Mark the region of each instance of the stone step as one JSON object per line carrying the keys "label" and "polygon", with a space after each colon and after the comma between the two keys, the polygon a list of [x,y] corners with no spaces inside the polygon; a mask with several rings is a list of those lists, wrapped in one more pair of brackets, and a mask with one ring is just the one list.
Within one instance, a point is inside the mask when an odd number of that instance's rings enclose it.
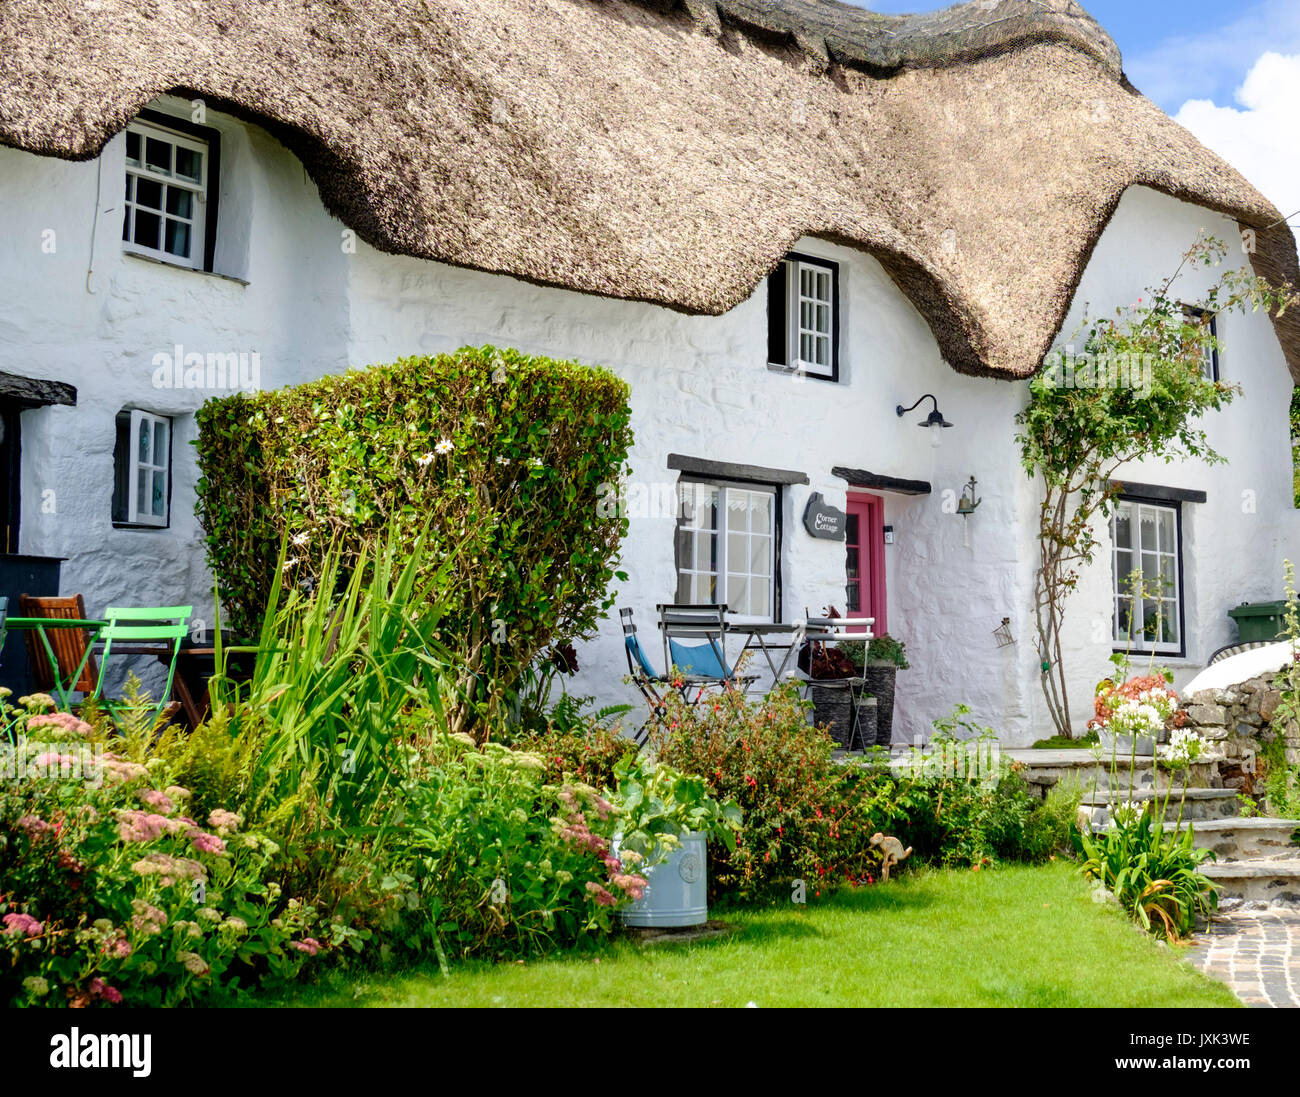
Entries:
{"label": "stone step", "polygon": [[1193,823],[1197,847],[1214,850],[1220,863],[1287,859],[1300,856],[1300,845],[1293,840],[1300,831],[1300,821],[1263,817],[1199,820]]}
{"label": "stone step", "polygon": [[1272,906],[1300,907],[1300,856],[1262,860],[1251,860],[1219,863],[1206,861],[1199,870],[1218,885],[1221,903],[1226,900],[1231,907],[1243,903],[1249,906],[1263,905]]}
{"label": "stone step", "polygon": [[1000,752],[1003,758],[1013,763],[1022,778],[1042,794],[1058,783],[1072,784],[1084,790],[1116,788],[1168,788],[1171,784],[1205,788],[1219,784],[1218,765],[1225,758],[1219,751],[1209,754],[1192,765],[1187,771],[1173,772],[1163,767],[1157,768],[1151,756],[1111,758],[1105,755],[1099,759],[1090,751],[1081,749],[1013,749]]}
{"label": "stone step", "polygon": [[[1240,803],[1236,791],[1228,789],[1190,788],[1186,792],[1174,791],[1165,808],[1165,820],[1171,824],[1178,819],[1180,808],[1185,822],[1230,820],[1240,811]],[[1102,790],[1086,794],[1081,798],[1078,813],[1079,827],[1103,828],[1110,822],[1110,808],[1113,803],[1129,802],[1144,805],[1158,797],[1163,802],[1166,795],[1149,787],[1109,792]]]}

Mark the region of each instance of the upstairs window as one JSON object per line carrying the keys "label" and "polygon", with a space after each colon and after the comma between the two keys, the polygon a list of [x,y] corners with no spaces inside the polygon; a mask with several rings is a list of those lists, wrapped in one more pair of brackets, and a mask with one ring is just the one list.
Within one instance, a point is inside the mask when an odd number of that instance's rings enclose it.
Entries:
{"label": "upstairs window", "polygon": [[813,377],[833,381],[838,380],[839,299],[839,270],[837,264],[823,259],[792,253],[769,278],[768,320],[769,324],[769,363]]}
{"label": "upstairs window", "polygon": [[125,203],[122,237],[126,251],[197,270],[211,270],[215,229],[217,137],[216,132],[148,112],[130,123],[126,133]]}
{"label": "upstairs window", "polygon": [[115,473],[112,518],[115,525],[154,527],[166,527],[169,523],[171,437],[171,419],[146,411],[131,409],[117,415],[117,439],[114,454]]}
{"label": "upstairs window", "polygon": [[1217,345],[1217,318],[1205,310],[1191,306],[1183,306],[1183,312],[1190,323],[1202,323],[1208,320],[1206,329],[1210,338],[1202,346],[1202,373],[1207,380],[1218,381],[1220,377],[1219,366],[1219,357]]}

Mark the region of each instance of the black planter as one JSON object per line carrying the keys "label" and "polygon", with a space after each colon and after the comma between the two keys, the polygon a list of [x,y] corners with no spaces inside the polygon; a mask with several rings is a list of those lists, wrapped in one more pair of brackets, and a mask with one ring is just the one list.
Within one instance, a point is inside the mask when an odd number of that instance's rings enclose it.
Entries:
{"label": "black planter", "polygon": [[866,665],[863,671],[866,692],[874,695],[877,700],[877,706],[875,746],[890,746],[892,742],[892,731],[895,685],[895,681],[898,668],[893,662],[873,662]]}
{"label": "black planter", "polygon": [[828,726],[831,735],[841,748],[848,749],[850,745],[855,690],[861,683],[860,679],[831,680],[823,684],[813,681],[810,685],[810,694],[813,705],[813,722],[820,726]]}
{"label": "black planter", "polygon": [[858,717],[860,732],[859,745],[865,750],[877,745],[878,731],[878,699],[871,696],[861,696],[858,702]]}

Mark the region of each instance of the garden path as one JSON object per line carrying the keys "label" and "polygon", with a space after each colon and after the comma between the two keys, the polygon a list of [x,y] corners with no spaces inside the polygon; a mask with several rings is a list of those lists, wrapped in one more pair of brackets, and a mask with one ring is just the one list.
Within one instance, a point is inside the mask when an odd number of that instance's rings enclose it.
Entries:
{"label": "garden path", "polygon": [[1201,970],[1225,983],[1247,1005],[1257,1007],[1300,1008],[1300,910],[1239,910],[1217,915],[1189,952],[1187,959]]}

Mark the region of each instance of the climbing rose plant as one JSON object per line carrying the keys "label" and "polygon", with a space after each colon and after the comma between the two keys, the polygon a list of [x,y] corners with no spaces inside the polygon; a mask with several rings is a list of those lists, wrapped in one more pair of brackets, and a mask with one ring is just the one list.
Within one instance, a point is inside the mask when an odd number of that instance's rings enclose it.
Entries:
{"label": "climbing rose plant", "polygon": [[1042,687],[1057,734],[1071,736],[1072,727],[1061,638],[1066,602],[1098,549],[1093,520],[1109,513],[1120,488],[1112,479],[1122,465],[1145,458],[1223,462],[1198,424],[1206,413],[1226,407],[1241,389],[1203,376],[1204,355],[1218,347],[1209,322],[1221,312],[1264,309],[1280,317],[1297,299],[1290,284],[1278,288],[1240,268],[1228,270],[1192,310],[1172,292],[1175,282],[1187,268],[1219,266],[1227,255],[1226,245],[1210,237],[1197,240],[1169,279],[1131,307],[1089,322],[1081,355],[1055,354],[1029,383],[1029,404],[1017,417],[1023,468],[1032,477],[1041,477],[1044,487],[1039,513],[1040,560],[1035,579],[1035,617],[1042,672]]}

